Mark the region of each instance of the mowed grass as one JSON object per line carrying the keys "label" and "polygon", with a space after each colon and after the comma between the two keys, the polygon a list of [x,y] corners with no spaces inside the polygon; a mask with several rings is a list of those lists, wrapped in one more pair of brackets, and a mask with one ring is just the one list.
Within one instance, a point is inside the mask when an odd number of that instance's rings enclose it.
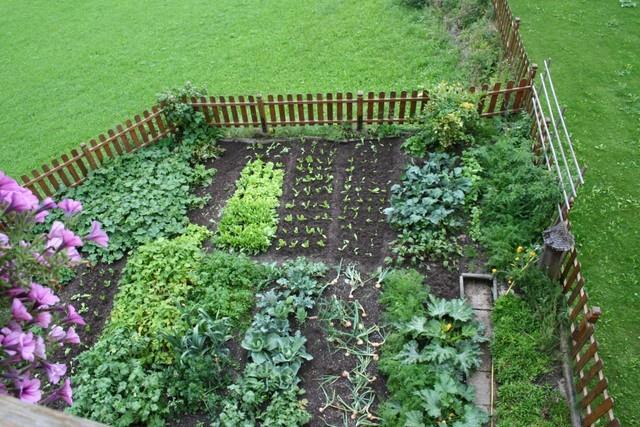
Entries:
{"label": "mowed grass", "polygon": [[533,2],[526,0],[511,0],[514,13],[522,18],[522,30],[526,47],[539,64],[546,57],[552,57],[552,71],[560,99],[567,107],[567,122],[573,133],[579,157],[588,167],[586,184],[579,195],[572,217],[591,303],[603,308],[603,316],[597,326],[597,335],[612,393],[616,401],[616,412],[624,426],[640,425],[640,226],[638,219],[640,209],[640,57],[640,8],[621,8],[618,1],[556,0]]}
{"label": "mowed grass", "polygon": [[207,87],[213,95],[272,94],[299,92],[411,89],[444,79],[458,79],[458,54],[436,19],[400,6],[393,0],[271,0],[206,0],[117,2],[91,0],[82,2],[18,1],[4,1],[0,9],[0,93],[0,154],[0,169],[16,176],[26,172],[152,105],[158,92],[190,81]]}

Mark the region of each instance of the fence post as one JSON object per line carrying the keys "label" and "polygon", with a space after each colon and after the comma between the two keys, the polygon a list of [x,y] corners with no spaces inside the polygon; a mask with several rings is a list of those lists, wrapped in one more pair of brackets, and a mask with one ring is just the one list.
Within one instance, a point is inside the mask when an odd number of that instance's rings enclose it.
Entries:
{"label": "fence post", "polygon": [[519,29],[520,23],[520,17],[515,17],[511,27],[511,33],[507,40],[506,53],[508,57],[508,62],[512,62],[513,58],[512,57],[512,50],[515,43],[516,39]]}
{"label": "fence post", "polygon": [[263,99],[261,94],[258,94],[256,98],[257,100],[259,117],[261,125],[262,131],[263,133],[267,133],[268,131],[266,118],[264,104]]}
{"label": "fence post", "polygon": [[86,158],[92,170],[98,169],[95,161],[93,158],[91,153],[85,143],[81,143],[81,149],[85,158]]}
{"label": "fence post", "polygon": [[555,225],[547,229],[543,233],[544,247],[543,252],[538,263],[540,267],[553,281],[559,278],[565,253],[571,250],[574,245],[574,238],[565,226],[564,222],[560,221]]}
{"label": "fence post", "polygon": [[531,66],[529,73],[529,79],[531,83],[532,85],[534,80],[537,74],[538,65],[535,63],[534,62]]}
{"label": "fence post", "polygon": [[360,132],[363,130],[363,91],[358,91],[357,94],[357,109],[356,113],[357,119],[357,131]]}

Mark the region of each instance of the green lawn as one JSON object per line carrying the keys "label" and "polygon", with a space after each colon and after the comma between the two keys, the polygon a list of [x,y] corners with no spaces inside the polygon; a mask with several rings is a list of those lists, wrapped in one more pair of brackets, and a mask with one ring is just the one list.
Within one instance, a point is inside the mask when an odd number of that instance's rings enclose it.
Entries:
{"label": "green lawn", "polygon": [[158,91],[190,81],[208,86],[210,93],[223,95],[312,91],[409,89],[443,79],[455,79],[460,73],[457,69],[458,55],[448,38],[443,37],[440,23],[422,13],[398,6],[396,0],[271,0],[206,0],[115,2],[93,0],[81,2],[19,1],[3,1],[0,16],[0,94],[0,135],[0,170],[18,175],[85,141],[153,103]]}
{"label": "green lawn", "polygon": [[552,57],[554,78],[559,97],[567,107],[567,121],[574,135],[579,159],[588,165],[587,180],[572,214],[574,229],[581,248],[581,258],[592,303],[601,306],[604,313],[596,329],[611,390],[616,400],[616,412],[624,425],[640,425],[640,223],[638,219],[640,204],[640,58],[640,8],[621,8],[618,0],[549,0],[534,2],[527,0],[511,0],[514,13],[522,18],[521,28],[528,51],[538,63],[545,57]]}

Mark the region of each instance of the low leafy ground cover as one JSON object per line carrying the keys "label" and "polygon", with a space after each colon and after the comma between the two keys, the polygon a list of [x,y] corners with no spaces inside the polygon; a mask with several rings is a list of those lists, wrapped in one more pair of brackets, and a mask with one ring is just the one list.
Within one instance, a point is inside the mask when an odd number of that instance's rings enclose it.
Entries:
{"label": "low leafy ground cover", "polygon": [[[637,254],[640,247],[640,227],[637,220],[640,196],[638,181],[638,151],[640,140],[640,58],[637,54],[637,47],[640,43],[640,3],[619,1],[599,2],[561,0],[541,3],[522,0],[510,0],[514,13],[522,17],[521,32],[530,56],[541,65],[544,58],[550,57],[557,94],[566,110],[567,123],[572,133],[579,160],[588,167],[585,185],[579,194],[571,215],[591,304],[601,306],[604,314],[598,325],[599,352],[603,359],[610,390],[616,402],[616,414],[623,425],[640,425],[640,325],[637,321],[637,308],[640,301],[640,259]],[[574,36],[566,38],[568,30]]]}

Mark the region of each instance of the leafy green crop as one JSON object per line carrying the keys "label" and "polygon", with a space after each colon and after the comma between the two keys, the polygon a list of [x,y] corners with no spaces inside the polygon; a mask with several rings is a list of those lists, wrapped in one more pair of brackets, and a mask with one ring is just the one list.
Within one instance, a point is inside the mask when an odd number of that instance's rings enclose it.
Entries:
{"label": "leafy green crop", "polygon": [[191,207],[204,203],[205,199],[192,195],[191,190],[194,186],[210,181],[215,169],[206,170],[201,164],[194,167],[190,164],[191,151],[184,147],[175,145],[168,139],[132,154],[121,156],[93,172],[82,185],[66,190],[65,196],[82,202],[84,210],[80,218],[80,231],[89,231],[92,220],[99,220],[110,238],[109,247],[105,249],[87,245],[83,249],[90,259],[109,263],[122,258],[126,253],[140,245],[160,237],[169,237],[183,232],[188,223],[187,210]]}
{"label": "leafy green crop", "polygon": [[[130,257],[122,278],[111,317],[96,345],[79,357],[80,364],[74,382],[80,385],[75,394],[78,404],[73,407],[74,413],[112,424],[125,425],[141,423],[160,424],[168,414],[189,411],[213,410],[220,405],[221,390],[229,385],[229,355],[223,344],[230,338],[230,327],[242,324],[251,312],[255,293],[272,274],[271,268],[259,265],[244,256],[217,252],[208,255],[201,249],[202,242],[212,234],[201,226],[189,225],[186,234],[171,240],[162,238],[141,247]],[[137,396],[147,400],[139,403]],[[127,400],[129,394],[137,395]]]}
{"label": "leafy green crop", "polygon": [[299,386],[298,372],[303,362],[312,358],[305,350],[306,338],[298,331],[292,333],[290,320],[294,315],[299,325],[304,321],[306,314],[315,304],[315,300],[323,288],[318,279],[324,275],[326,268],[323,264],[310,262],[301,257],[294,261],[286,263],[277,271],[276,287],[258,297],[258,311],[241,344],[249,353],[250,361],[247,365],[242,376],[237,383],[229,387],[229,399],[225,401],[220,417],[213,425],[225,427],[263,425],[288,427],[287,426],[303,425],[311,419],[299,397],[305,392]]}
{"label": "leafy green crop", "polygon": [[[482,335],[482,325],[474,319],[473,310],[462,300],[449,300],[439,299],[426,294],[422,276],[413,270],[393,272],[387,275],[381,301],[385,308],[385,315],[390,322],[392,331],[387,337],[380,361],[380,369],[387,377],[387,386],[390,396],[380,409],[384,425],[399,426],[451,425],[458,427],[483,425],[488,419],[487,415],[473,404],[474,389],[464,384],[464,376],[479,366],[479,343],[486,340]],[[404,306],[417,308],[414,317],[408,319],[409,312],[399,308]]]}
{"label": "leafy green crop", "polygon": [[219,224],[215,242],[219,247],[232,249],[251,254],[256,254],[266,250],[276,232],[278,220],[277,209],[282,191],[284,172],[272,163],[256,159],[247,164],[243,170],[236,184],[236,190],[225,206],[222,217]]}
{"label": "leafy green crop", "polygon": [[465,201],[465,195],[471,190],[471,180],[464,176],[462,167],[457,166],[457,158],[443,153],[432,153],[423,166],[412,165],[407,168],[403,176],[401,185],[394,185],[391,189],[391,206],[384,211],[390,224],[400,232],[392,250],[400,262],[406,260],[416,264],[424,260],[431,255],[443,257],[457,250],[454,233],[463,225],[460,217]]}

